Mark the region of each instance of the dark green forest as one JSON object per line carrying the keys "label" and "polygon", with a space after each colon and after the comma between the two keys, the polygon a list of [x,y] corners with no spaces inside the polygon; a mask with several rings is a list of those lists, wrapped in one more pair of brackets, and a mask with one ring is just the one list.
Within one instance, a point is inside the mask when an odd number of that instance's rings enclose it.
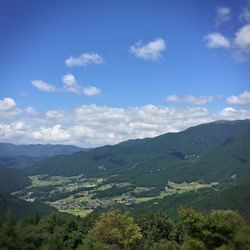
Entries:
{"label": "dark green forest", "polygon": [[181,208],[178,212],[176,219],[172,219],[165,212],[157,213],[146,213],[133,218],[130,214],[117,209],[111,209],[100,214],[96,214],[85,218],[75,217],[66,217],[59,214],[54,214],[41,218],[38,214],[17,222],[10,214],[6,222],[0,224],[0,249],[7,250],[37,249],[50,250],[78,249],[79,250],[123,250],[140,250],[207,250],[211,249],[224,250],[246,250],[250,249],[250,225],[239,213],[228,210],[215,210],[206,214],[200,213],[192,209],[185,208]]}

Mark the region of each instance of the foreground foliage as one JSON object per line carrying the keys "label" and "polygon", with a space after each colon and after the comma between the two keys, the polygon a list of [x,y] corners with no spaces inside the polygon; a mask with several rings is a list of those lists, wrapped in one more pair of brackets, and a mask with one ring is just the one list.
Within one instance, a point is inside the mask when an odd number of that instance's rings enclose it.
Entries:
{"label": "foreground foliage", "polygon": [[97,217],[89,216],[85,218],[75,217],[64,217],[59,214],[53,214],[49,216],[41,218],[37,215],[16,223],[10,215],[8,219],[5,223],[0,223],[0,249],[9,250],[35,249],[50,250],[62,250],[66,249],[89,250],[147,250],[151,249],[156,250],[208,250],[212,249],[221,250],[246,250],[250,249],[250,225],[236,212],[229,210],[215,210],[208,214],[202,214],[190,209],[182,209],[179,212],[178,218],[174,221],[164,213],[148,213],[135,218],[117,209],[111,209]]}

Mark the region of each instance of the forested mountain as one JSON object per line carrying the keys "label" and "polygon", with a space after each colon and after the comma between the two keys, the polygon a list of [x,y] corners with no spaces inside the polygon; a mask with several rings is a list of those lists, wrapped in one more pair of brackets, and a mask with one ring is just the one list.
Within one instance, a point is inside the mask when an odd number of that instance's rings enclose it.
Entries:
{"label": "forested mountain", "polygon": [[0,157],[14,157],[19,156],[40,157],[50,157],[56,155],[66,155],[71,154],[76,152],[88,150],[89,149],[85,149],[74,146],[68,145],[64,145],[56,144],[58,145],[46,144],[47,145],[41,144],[17,145],[9,143],[0,143]]}
{"label": "forested mountain", "polygon": [[7,218],[10,213],[14,218],[18,219],[22,219],[26,217],[29,217],[33,215],[38,214],[41,216],[47,215],[57,211],[56,209],[49,206],[45,204],[34,202],[29,202],[19,199],[18,199],[13,196],[6,194],[1,194],[0,192],[0,218],[4,220]]}
{"label": "forested mountain", "polygon": [[45,159],[45,157],[35,157],[25,156],[19,155],[21,156],[4,156],[0,157],[0,168],[7,168],[20,169],[25,168],[38,162],[41,160]]}
{"label": "forested mountain", "polygon": [[29,178],[27,176],[26,177],[22,171],[14,169],[0,168],[0,194],[3,193],[9,193],[15,191],[24,187],[30,184],[31,183]]}
{"label": "forested mountain", "polygon": [[80,152],[67,156],[55,156],[37,163],[27,170],[29,174],[44,174],[70,176],[82,174],[89,177],[107,177],[112,178],[116,181],[129,181],[137,185],[146,186],[165,186],[169,179],[178,182],[198,180],[228,182],[232,177],[238,181],[249,180],[250,174],[250,120],[240,120],[238,121],[218,121],[193,127],[178,133],[168,133],[154,138],[128,141],[112,146],[106,146],[94,149],[88,152]]}
{"label": "forested mountain", "polygon": [[215,209],[229,209],[240,212],[244,216],[250,220],[250,197],[249,193],[250,187],[250,183],[248,182],[246,183],[236,184],[229,186],[227,186],[221,190],[206,189],[202,190],[198,190],[186,193],[169,196],[162,199],[154,200],[147,202],[141,203],[135,206],[131,207],[123,206],[118,206],[136,216],[151,211],[164,212],[171,216],[175,217],[177,214],[177,210],[183,207],[191,207],[203,212],[209,212]]}

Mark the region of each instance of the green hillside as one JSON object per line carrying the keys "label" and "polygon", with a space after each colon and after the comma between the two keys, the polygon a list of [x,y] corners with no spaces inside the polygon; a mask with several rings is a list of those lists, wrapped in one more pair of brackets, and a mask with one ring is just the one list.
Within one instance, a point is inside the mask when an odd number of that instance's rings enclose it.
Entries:
{"label": "green hillside", "polygon": [[181,194],[177,194],[160,199],[154,200],[147,202],[141,203],[137,205],[129,207],[121,207],[126,210],[135,215],[139,215],[147,212],[148,211],[160,212],[164,212],[172,216],[176,216],[179,208],[184,207],[188,207],[196,209],[203,212],[207,212],[211,211],[215,209],[229,209],[237,211],[241,214],[250,219],[250,183],[243,183],[241,184],[233,185],[225,188],[219,191],[209,189],[199,190]]}
{"label": "green hillside", "polygon": [[32,157],[48,157],[56,155],[65,155],[70,154],[81,151],[87,150],[88,149],[84,149],[74,146],[68,145],[64,145],[56,144],[58,145],[46,144],[47,145],[41,144],[17,145],[9,143],[0,143],[0,158],[5,157],[27,156]]}
{"label": "green hillside", "polygon": [[[20,189],[15,195],[21,199],[38,201],[47,203],[59,210],[69,213],[81,215],[89,213],[97,208],[105,208],[118,205],[124,205],[128,208],[132,206],[134,213],[150,209],[163,210],[171,214],[180,206],[190,206],[202,210],[217,208],[232,209],[238,210],[245,215],[249,215],[248,199],[249,185],[238,186],[250,181],[250,120],[243,121],[223,121],[200,125],[179,133],[170,133],[153,138],[126,141],[116,145],[97,148],[87,152],[79,152],[69,155],[54,156],[37,162],[30,167],[19,170],[1,168],[2,174],[1,188],[5,193]],[[233,185],[232,190],[225,189]],[[237,197],[239,191],[242,195]],[[14,176],[18,181],[14,181]]]}
{"label": "green hillside", "polygon": [[41,216],[50,214],[57,211],[57,210],[45,204],[34,202],[29,202],[15,198],[15,197],[5,194],[6,195],[0,194],[0,219],[5,220],[8,216],[10,213],[14,218],[19,219],[32,216],[33,215],[37,214],[41,215]]}
{"label": "green hillside", "polygon": [[234,175],[238,182],[249,179],[250,159],[250,120],[243,120],[239,121],[222,121],[199,125],[178,133],[170,133],[150,139],[137,140],[124,142],[113,146],[106,146],[94,149],[88,152],[80,152],[67,156],[55,156],[37,163],[27,170],[29,175],[40,174],[71,176],[76,175],[83,174],[87,177],[101,177],[108,178],[113,181],[129,181],[136,185],[145,186],[153,186],[164,187],[169,179],[178,182],[200,180],[207,182],[215,181],[226,182]]}
{"label": "green hillside", "polygon": [[9,193],[15,191],[24,187],[30,184],[31,183],[28,177],[24,175],[24,173],[23,172],[19,170],[13,169],[0,168],[0,193]]}
{"label": "green hillside", "polygon": [[38,162],[44,159],[44,157],[36,157],[24,156],[20,155],[22,156],[8,156],[0,157],[0,165],[3,169],[3,167],[7,168],[11,168],[20,169],[25,168]]}

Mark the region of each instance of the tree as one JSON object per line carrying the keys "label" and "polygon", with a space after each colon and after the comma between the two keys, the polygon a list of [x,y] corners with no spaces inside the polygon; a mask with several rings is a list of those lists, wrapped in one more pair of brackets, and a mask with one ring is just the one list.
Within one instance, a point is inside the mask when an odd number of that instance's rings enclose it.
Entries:
{"label": "tree", "polygon": [[245,223],[242,217],[236,212],[229,210],[215,210],[210,213],[207,218],[207,223],[206,230],[203,232],[206,232],[206,235],[204,236],[204,240],[209,247],[212,248],[220,247],[221,245],[226,244],[233,239],[233,238],[236,233],[244,224]]}
{"label": "tree", "polygon": [[97,239],[95,239],[91,237],[87,236],[84,241],[83,244],[83,246],[78,249],[81,250],[112,250],[112,248],[106,244],[96,240]]}
{"label": "tree", "polygon": [[206,229],[207,221],[206,217],[203,215],[197,212],[192,209],[186,208],[181,208],[179,211],[180,224],[181,224],[185,233],[189,236],[193,238],[196,238],[200,240],[204,240],[204,233]]}
{"label": "tree", "polygon": [[149,213],[144,215],[139,218],[139,224],[141,228],[143,236],[145,239],[151,242],[157,242],[161,240],[162,239],[171,240],[173,235],[173,231],[174,227],[172,222],[166,214],[162,213]]}
{"label": "tree", "polygon": [[178,250],[180,249],[179,245],[175,242],[173,241],[161,240],[161,241],[154,244],[152,248],[152,250]]}
{"label": "tree", "polygon": [[238,232],[237,232],[232,240],[227,245],[223,245],[223,246],[217,249],[218,250],[250,250],[250,226],[246,225],[242,227],[241,227]]}
{"label": "tree", "polygon": [[207,249],[205,245],[202,241],[196,239],[190,238],[186,238],[180,249],[183,250],[205,250]]}
{"label": "tree", "polygon": [[7,222],[3,225],[1,226],[0,231],[0,249],[3,250],[10,250],[8,249],[15,250],[19,250],[20,248],[20,243],[17,230],[16,229],[16,223],[11,213],[9,213],[7,218]]}
{"label": "tree", "polygon": [[122,213],[119,209],[111,209],[107,212],[102,214],[96,222],[93,228],[89,234],[96,239],[108,244],[112,245],[116,245],[124,249],[134,249],[139,243],[142,238],[141,230],[139,226],[134,223],[134,219],[126,213]]}

